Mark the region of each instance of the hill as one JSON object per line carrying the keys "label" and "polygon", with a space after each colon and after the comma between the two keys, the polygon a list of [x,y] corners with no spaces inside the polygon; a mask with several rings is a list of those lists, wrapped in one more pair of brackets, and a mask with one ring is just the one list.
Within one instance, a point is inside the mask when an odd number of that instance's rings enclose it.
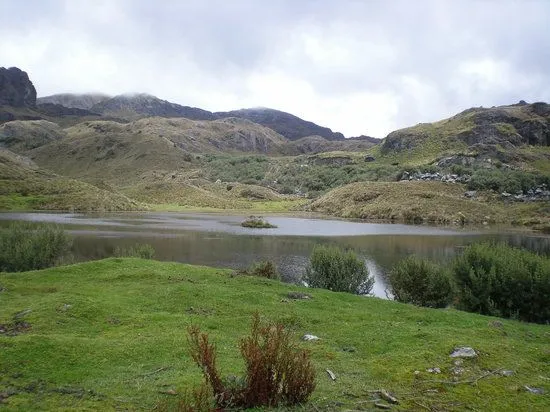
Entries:
{"label": "hill", "polygon": [[29,159],[5,149],[0,149],[0,210],[65,210],[98,211],[139,210],[145,207],[123,195],[107,190],[101,189],[89,184],[60,176],[39,167]]}
{"label": "hill", "polygon": [[[453,155],[456,163],[482,163],[491,158],[500,162],[515,165],[532,162],[533,157],[538,158],[541,153],[528,149],[532,146],[547,149],[550,145],[550,105],[543,103],[528,104],[522,101],[518,104],[488,108],[470,108],[450,118],[432,123],[425,123],[392,132],[382,142],[379,152],[383,155],[410,161],[427,163]],[[542,158],[550,159],[542,153]]]}
{"label": "hill", "polygon": [[[400,403],[391,409],[414,411],[429,410],[546,411],[550,405],[548,395],[530,393],[524,385],[548,391],[549,327],[477,315],[453,310],[420,308],[391,301],[284,284],[262,278],[234,275],[227,270],[135,259],[110,259],[26,273],[0,274],[2,305],[0,316],[1,377],[0,398],[5,410],[152,410],[177,401],[184,391],[202,383],[200,371],[189,357],[185,331],[189,325],[196,325],[209,334],[217,349],[217,361],[223,376],[242,375],[244,366],[238,350],[239,339],[248,335],[252,314],[257,311],[267,319],[280,322],[291,331],[292,341],[310,351],[316,374],[317,386],[308,405],[294,409],[323,411],[362,410],[372,407],[376,390],[384,389],[394,394]],[[476,358],[454,359],[448,355],[458,346],[471,346],[477,353]],[[288,292],[308,293],[312,299],[294,299]],[[320,337],[317,341],[299,342],[304,333]],[[335,382],[328,377],[326,368],[336,375]]]}

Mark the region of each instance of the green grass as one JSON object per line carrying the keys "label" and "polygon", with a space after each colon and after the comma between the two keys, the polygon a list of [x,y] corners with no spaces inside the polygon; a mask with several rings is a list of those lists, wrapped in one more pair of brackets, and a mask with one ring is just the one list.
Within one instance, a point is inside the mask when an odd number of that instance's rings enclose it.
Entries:
{"label": "green grass", "polygon": [[[172,397],[161,393],[171,389],[178,391],[201,382],[201,375],[187,354],[186,326],[197,324],[217,343],[219,365],[223,374],[241,374],[243,365],[237,346],[239,338],[247,334],[252,314],[258,310],[263,317],[282,322],[292,329],[296,340],[306,332],[319,336],[319,341],[301,343],[311,350],[317,373],[317,386],[308,409],[325,410],[354,410],[372,407],[370,391],[383,388],[394,393],[401,403],[395,410],[424,410],[545,411],[550,407],[549,396],[526,393],[524,385],[550,390],[550,327],[499,319],[450,310],[435,310],[318,289],[309,290],[257,277],[233,276],[226,270],[135,259],[108,259],[99,261],[33,272],[0,275],[0,324],[11,324],[16,313],[30,309],[21,319],[31,327],[16,336],[0,335],[0,398],[8,396],[1,405],[4,410],[151,410],[159,402]],[[471,346],[481,353],[477,359],[464,361],[465,370],[459,381],[475,379],[500,368],[514,371],[514,376],[488,375],[475,384],[463,383],[454,385],[437,381],[452,381],[450,351],[461,344]],[[313,299],[296,301],[286,297],[289,291],[307,291]],[[332,370],[338,378],[333,383],[324,369]],[[425,371],[438,366],[443,373],[435,375]]]}

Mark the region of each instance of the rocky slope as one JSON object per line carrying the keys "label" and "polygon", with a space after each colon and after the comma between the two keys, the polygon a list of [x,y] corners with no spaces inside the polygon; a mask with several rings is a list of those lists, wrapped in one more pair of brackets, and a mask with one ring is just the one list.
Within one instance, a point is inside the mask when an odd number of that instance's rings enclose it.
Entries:
{"label": "rocky slope", "polygon": [[436,157],[446,152],[453,152],[468,153],[472,156],[484,158],[493,157],[505,163],[520,161],[522,149],[531,146],[537,146],[546,147],[550,146],[550,105],[541,102],[529,104],[522,101],[518,104],[488,108],[472,108],[464,111],[450,118],[433,123],[425,123],[392,132],[383,141],[380,149],[382,154],[408,154],[413,157],[424,156]]}

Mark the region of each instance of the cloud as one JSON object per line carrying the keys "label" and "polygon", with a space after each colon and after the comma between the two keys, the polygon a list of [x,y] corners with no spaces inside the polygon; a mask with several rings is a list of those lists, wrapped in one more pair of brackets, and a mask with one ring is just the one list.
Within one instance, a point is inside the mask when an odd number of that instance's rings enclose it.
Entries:
{"label": "cloud", "polygon": [[213,110],[228,110],[244,107],[265,106],[287,111],[350,136],[364,134],[382,137],[394,129],[445,117],[472,106],[508,104],[523,99],[529,101],[550,100],[550,35],[550,4],[545,0],[466,0],[370,1],[348,0],[282,0],[267,2],[251,0],[165,0],[161,2],[142,0],[4,0],[0,5],[0,65],[18,67],[28,71],[40,95],[71,91],[77,92],[100,91],[112,94],[127,92],[147,92],[178,103]]}

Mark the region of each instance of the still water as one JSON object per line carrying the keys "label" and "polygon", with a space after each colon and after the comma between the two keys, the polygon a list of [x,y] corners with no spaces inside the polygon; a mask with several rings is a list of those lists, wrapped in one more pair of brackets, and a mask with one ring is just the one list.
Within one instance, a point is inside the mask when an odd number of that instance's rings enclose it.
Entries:
{"label": "still water", "polygon": [[155,248],[155,259],[237,269],[246,267],[260,260],[272,260],[278,267],[285,281],[299,282],[307,264],[310,253],[316,244],[330,244],[352,249],[364,258],[371,274],[375,276],[376,282],[373,292],[376,296],[385,297],[386,274],[395,262],[411,254],[416,254],[443,263],[451,259],[465,246],[473,242],[483,240],[501,240],[517,246],[521,246],[545,255],[550,255],[550,236],[540,236],[529,233],[514,233],[499,229],[463,229],[362,222],[307,217],[265,216],[268,221],[279,227],[272,229],[252,229],[239,226],[246,216],[198,213],[120,213],[96,214],[48,213],[0,213],[0,225],[6,225],[11,220],[21,220],[58,223],[63,226],[73,237],[73,254],[77,260],[97,259],[112,256],[116,247],[127,247],[146,242]]}

